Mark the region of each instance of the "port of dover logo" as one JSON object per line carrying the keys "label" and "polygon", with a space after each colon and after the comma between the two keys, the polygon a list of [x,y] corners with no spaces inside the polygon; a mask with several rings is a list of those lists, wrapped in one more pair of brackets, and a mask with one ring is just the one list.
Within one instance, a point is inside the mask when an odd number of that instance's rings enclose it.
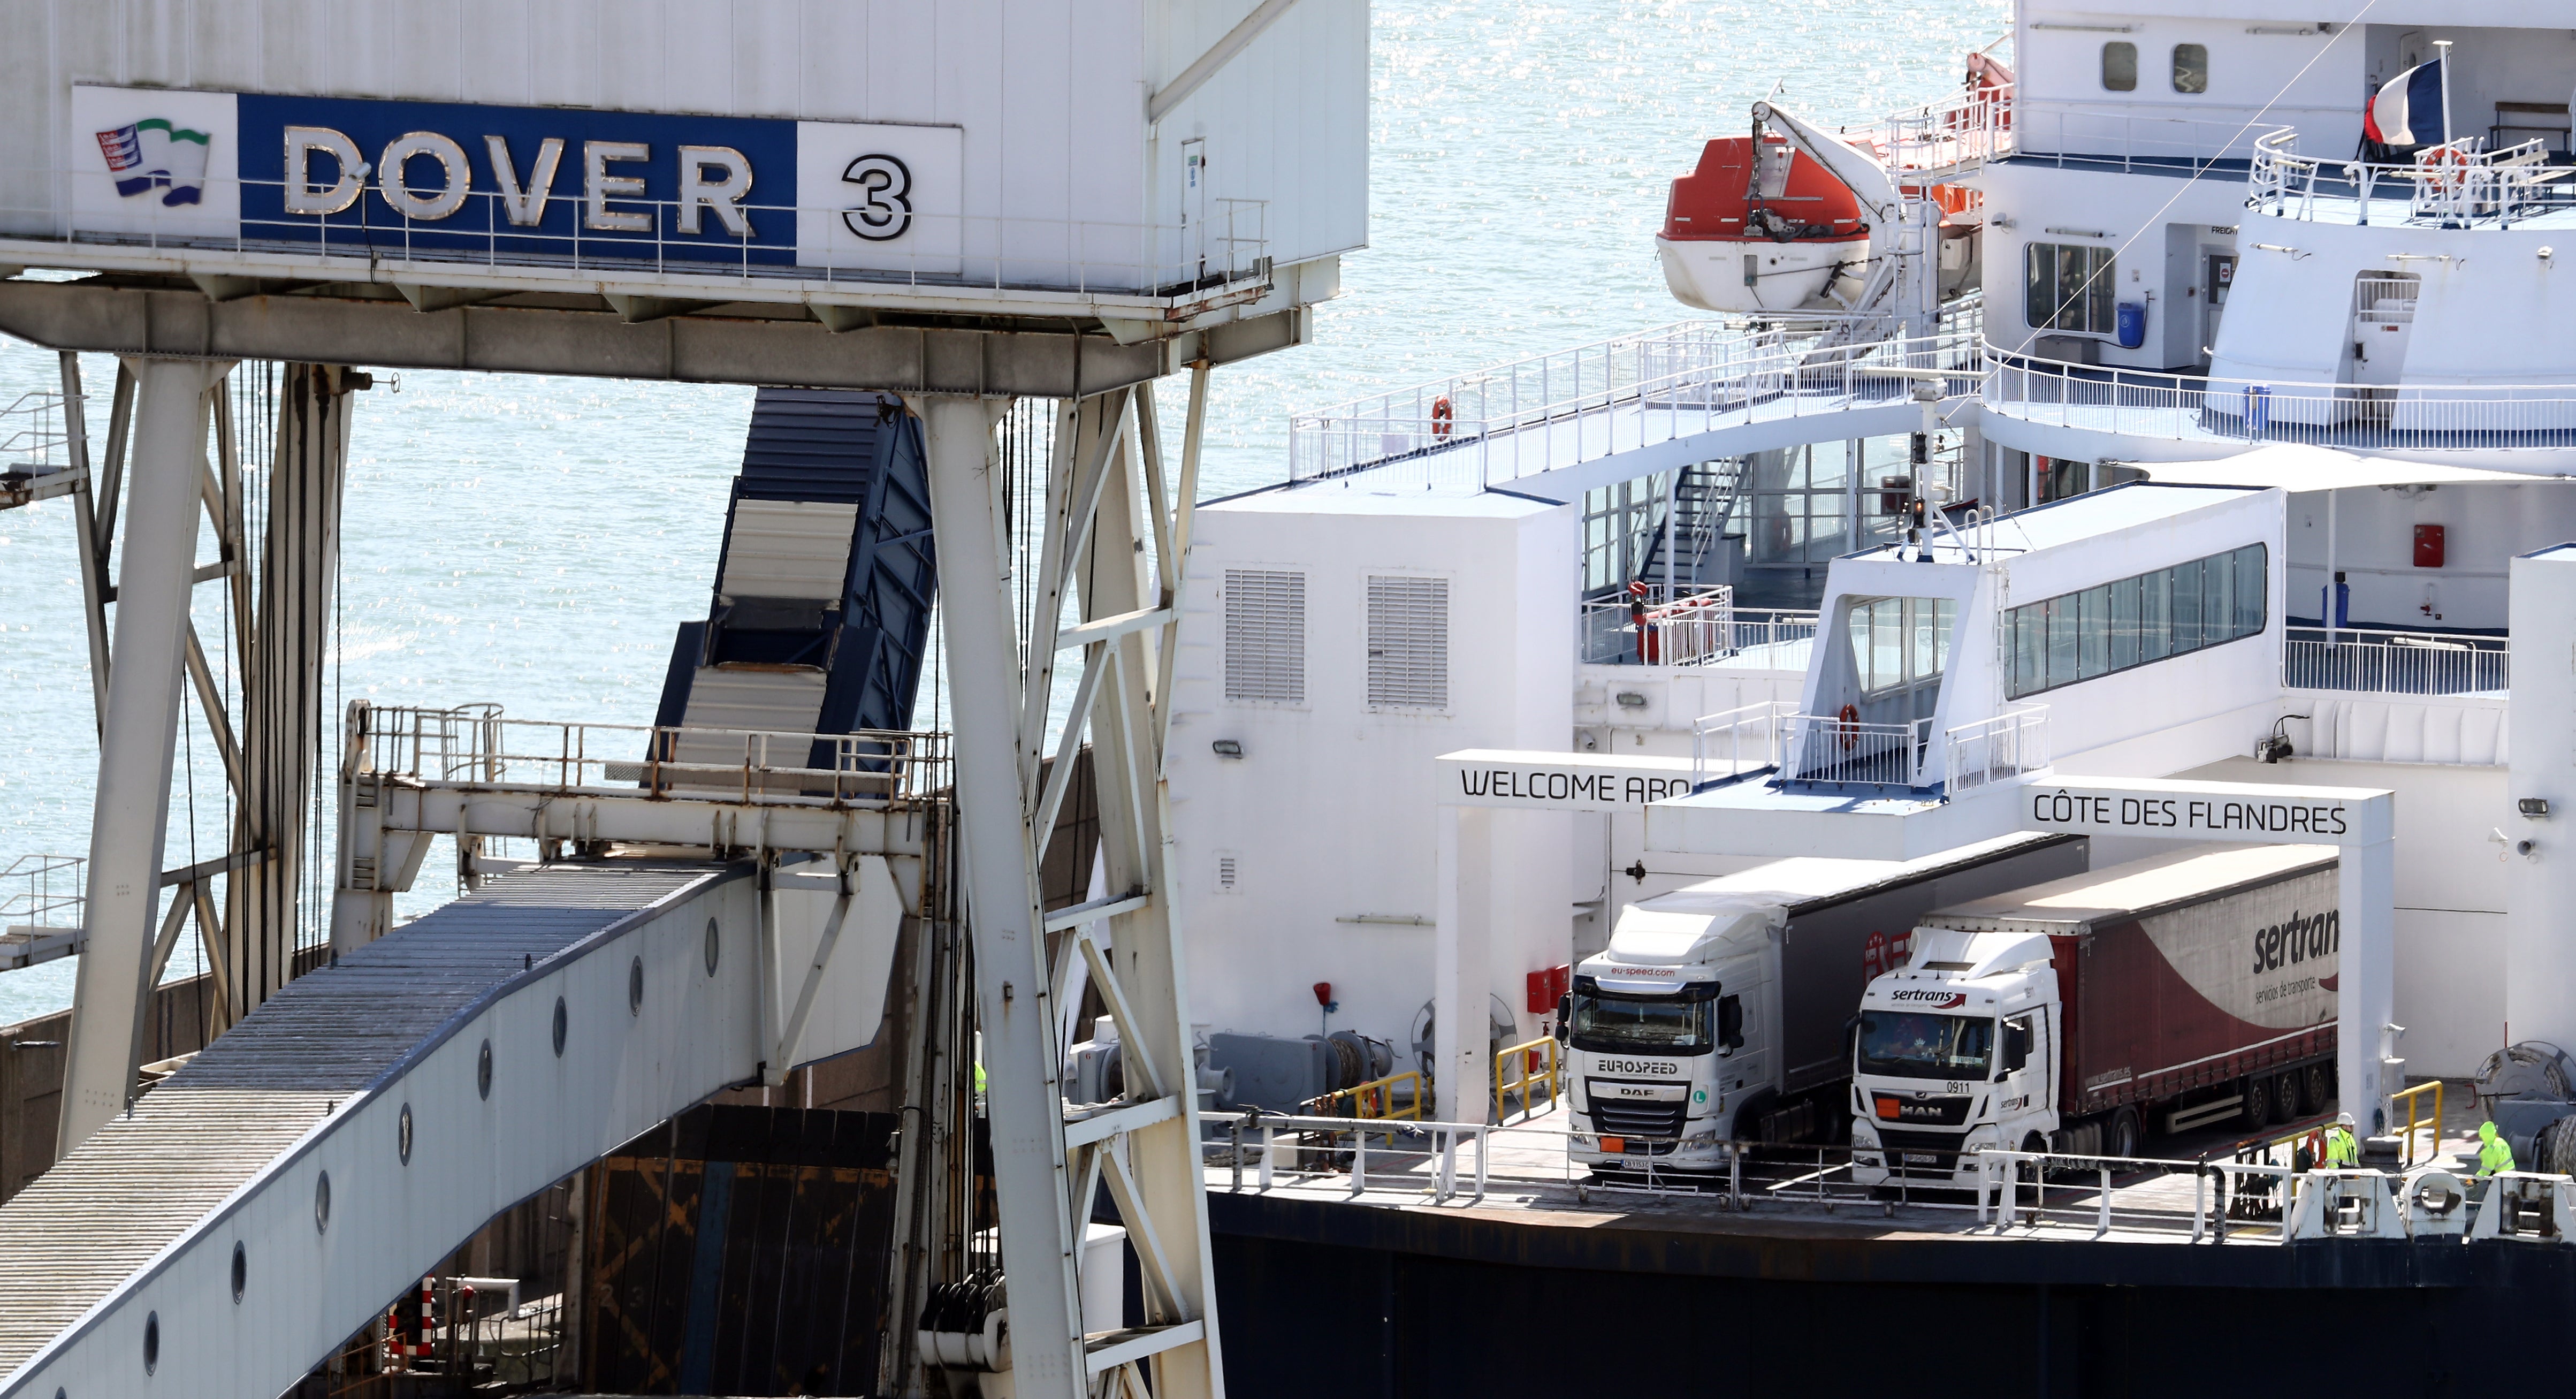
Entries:
{"label": "port of dover logo", "polygon": [[164,208],[202,204],[211,144],[209,133],[180,126],[162,118],[150,118],[116,129],[95,133],[119,195],[128,199],[160,189]]}

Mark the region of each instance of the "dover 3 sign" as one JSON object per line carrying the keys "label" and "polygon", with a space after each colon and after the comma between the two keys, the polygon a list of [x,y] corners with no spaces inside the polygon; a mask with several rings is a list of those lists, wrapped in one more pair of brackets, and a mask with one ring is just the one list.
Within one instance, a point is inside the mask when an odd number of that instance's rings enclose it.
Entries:
{"label": "dover 3 sign", "polygon": [[959,128],[105,87],[75,86],[70,137],[74,233],[402,260],[491,262],[539,267],[614,266],[702,273],[720,267],[956,274],[962,265],[962,133]]}

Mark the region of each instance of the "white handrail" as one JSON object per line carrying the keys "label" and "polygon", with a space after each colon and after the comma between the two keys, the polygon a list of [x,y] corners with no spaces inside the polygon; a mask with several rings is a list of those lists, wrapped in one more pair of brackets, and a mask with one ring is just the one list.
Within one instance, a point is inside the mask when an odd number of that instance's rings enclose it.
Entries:
{"label": "white handrail", "polygon": [[2034,704],[1945,730],[1946,766],[1946,789],[1953,794],[2008,778],[2044,770],[2049,764],[2046,736],[2048,705]]}
{"label": "white handrail", "polygon": [[[1692,781],[1695,788],[1720,779],[1780,765],[1779,720],[1796,712],[1794,701],[1764,701],[1696,719],[1692,732]],[[1725,772],[1714,771],[1722,756]]]}

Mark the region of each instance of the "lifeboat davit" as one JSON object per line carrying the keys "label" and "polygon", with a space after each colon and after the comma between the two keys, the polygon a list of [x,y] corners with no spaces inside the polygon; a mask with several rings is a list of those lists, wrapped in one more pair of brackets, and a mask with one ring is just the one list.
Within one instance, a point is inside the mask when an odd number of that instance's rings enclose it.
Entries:
{"label": "lifeboat davit", "polygon": [[1795,150],[1782,138],[1766,136],[1761,143],[1759,179],[1753,169],[1755,141],[1747,136],[1708,140],[1695,171],[1672,182],[1664,228],[1655,239],[1668,288],[1686,306],[1722,313],[1780,313],[1840,309],[1862,290],[1869,259],[1869,232],[1854,194],[1815,160]]}

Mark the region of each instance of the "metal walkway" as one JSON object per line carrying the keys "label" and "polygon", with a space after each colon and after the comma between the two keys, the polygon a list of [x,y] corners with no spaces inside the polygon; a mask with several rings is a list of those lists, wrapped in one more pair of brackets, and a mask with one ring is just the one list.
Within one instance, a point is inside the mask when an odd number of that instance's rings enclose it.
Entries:
{"label": "metal walkway", "polygon": [[[761,1055],[757,897],[748,864],[616,862],[523,868],[294,982],[8,1203],[0,1221],[0,1395],[230,1394],[268,1399],[284,1391],[489,1218],[659,1121],[758,1071]],[[882,862],[851,929],[892,946]],[[842,964],[883,984],[884,960],[864,956]]]}
{"label": "metal walkway", "polygon": [[1946,309],[1938,334],[1831,347],[1774,330],[1736,330],[1716,321],[1692,321],[1407,388],[1291,418],[1291,485],[1336,482],[1373,491],[1475,492],[1504,486],[1567,500],[1592,487],[1723,458],[1813,442],[1914,431],[1922,421],[1915,386],[1937,382],[1944,401],[1974,395],[1982,379],[1980,303],[1972,298]]}

